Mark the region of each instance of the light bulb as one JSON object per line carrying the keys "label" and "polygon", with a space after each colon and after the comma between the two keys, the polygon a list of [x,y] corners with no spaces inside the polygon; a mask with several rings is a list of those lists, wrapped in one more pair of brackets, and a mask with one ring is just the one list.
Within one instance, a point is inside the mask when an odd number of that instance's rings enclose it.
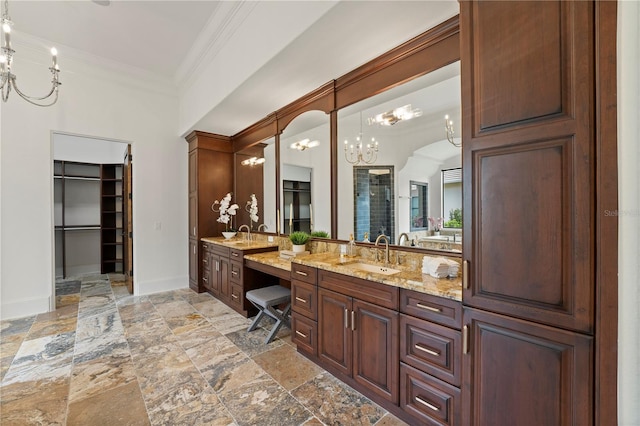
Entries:
{"label": "light bulb", "polygon": [[11,26],[7,23],[6,22],[2,24],[2,30],[6,33],[10,33],[11,31]]}
{"label": "light bulb", "polygon": [[54,47],[52,47],[51,50],[51,55],[56,56],[58,53],[57,49]]}

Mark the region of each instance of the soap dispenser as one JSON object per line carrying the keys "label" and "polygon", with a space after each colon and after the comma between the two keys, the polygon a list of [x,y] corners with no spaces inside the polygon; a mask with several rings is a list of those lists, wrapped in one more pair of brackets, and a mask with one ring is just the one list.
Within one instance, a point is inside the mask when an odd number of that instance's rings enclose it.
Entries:
{"label": "soap dispenser", "polygon": [[353,234],[350,234],[350,238],[348,247],[347,254],[350,257],[355,257],[356,255],[356,247],[354,238]]}

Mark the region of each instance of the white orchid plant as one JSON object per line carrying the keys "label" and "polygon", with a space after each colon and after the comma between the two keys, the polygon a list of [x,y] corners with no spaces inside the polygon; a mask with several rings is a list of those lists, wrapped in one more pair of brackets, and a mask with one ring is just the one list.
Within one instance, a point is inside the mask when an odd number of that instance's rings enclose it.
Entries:
{"label": "white orchid plant", "polygon": [[[236,214],[239,207],[238,204],[231,204],[232,196],[231,192],[225,195],[220,201],[215,200],[211,207],[212,211],[219,212],[219,217],[216,221],[220,223],[224,223],[227,232],[234,230],[233,223],[233,218]],[[219,206],[217,210],[215,206]]]}
{"label": "white orchid plant", "polygon": [[258,212],[258,202],[256,197],[255,194],[251,194],[250,199],[251,197],[251,200],[247,202],[245,209],[249,212],[250,216],[250,228],[252,228],[253,222],[257,223],[259,219]]}

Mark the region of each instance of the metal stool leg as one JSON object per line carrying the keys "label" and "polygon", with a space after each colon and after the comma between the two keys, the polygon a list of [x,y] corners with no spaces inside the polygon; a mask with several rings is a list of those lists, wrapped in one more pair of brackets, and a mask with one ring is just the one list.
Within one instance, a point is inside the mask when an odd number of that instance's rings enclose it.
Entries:
{"label": "metal stool leg", "polygon": [[262,307],[256,305],[257,308],[258,306],[259,311],[251,325],[249,327],[247,331],[250,332],[256,329],[261,319],[265,314],[265,313]]}
{"label": "metal stool leg", "polygon": [[282,312],[278,312],[276,309],[271,306],[266,307],[268,311],[267,313],[277,321],[271,330],[265,341],[265,344],[269,344],[273,340],[283,323],[289,326],[289,321],[288,316],[291,309],[291,304],[289,303]]}

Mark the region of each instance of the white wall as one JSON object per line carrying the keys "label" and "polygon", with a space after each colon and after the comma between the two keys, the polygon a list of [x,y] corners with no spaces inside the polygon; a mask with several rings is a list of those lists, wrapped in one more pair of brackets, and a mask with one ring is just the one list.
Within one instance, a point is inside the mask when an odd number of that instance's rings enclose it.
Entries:
{"label": "white wall", "polygon": [[[153,90],[166,90],[164,85],[152,86],[145,81],[127,77],[124,68],[115,73],[63,53],[69,50],[60,45],[61,82],[60,99],[54,107],[40,108],[29,104],[12,93],[8,103],[2,105],[0,187],[2,196],[1,215],[1,257],[0,288],[2,319],[48,311],[51,304],[54,271],[52,210],[53,200],[51,131],[56,131],[125,141],[132,144],[134,164],[133,171],[134,280],[136,293],[141,294],[188,286],[187,233],[187,146],[185,141],[177,136],[177,95]],[[47,70],[49,59],[44,49],[18,45],[16,39],[16,50],[21,53],[14,69],[23,91],[42,93],[51,79]],[[155,230],[155,223],[160,223],[160,230]]]}
{"label": "white wall", "polygon": [[623,1],[618,3],[618,110],[619,224],[619,309],[618,326],[619,332],[618,361],[618,398],[619,410],[618,425],[623,426],[640,426],[640,334],[638,330],[640,323],[640,263],[637,258],[640,251],[640,173],[638,167],[640,160],[640,81],[640,3],[635,1]]}

